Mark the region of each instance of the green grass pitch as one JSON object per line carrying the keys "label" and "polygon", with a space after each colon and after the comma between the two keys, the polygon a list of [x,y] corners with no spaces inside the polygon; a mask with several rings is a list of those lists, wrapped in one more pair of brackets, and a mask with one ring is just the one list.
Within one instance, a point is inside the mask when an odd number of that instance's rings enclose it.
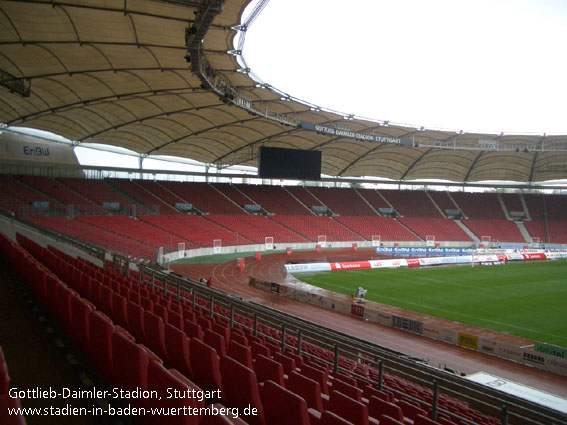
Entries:
{"label": "green grass pitch", "polygon": [[336,271],[296,275],[299,279],[313,285],[341,293],[353,294],[359,285],[368,290],[366,299],[410,310],[499,331],[561,346],[567,346],[567,261],[511,263],[504,266],[469,266],[411,269],[383,269]]}

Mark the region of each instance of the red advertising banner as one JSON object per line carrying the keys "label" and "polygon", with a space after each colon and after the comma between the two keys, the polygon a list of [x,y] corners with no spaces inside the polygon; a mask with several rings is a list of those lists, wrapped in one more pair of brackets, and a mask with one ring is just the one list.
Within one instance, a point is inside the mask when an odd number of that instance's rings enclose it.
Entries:
{"label": "red advertising banner", "polygon": [[363,318],[364,316],[364,306],[359,304],[351,304],[351,315],[355,316],[356,317]]}
{"label": "red advertising banner", "polygon": [[342,262],[330,263],[331,265],[331,270],[340,270],[361,269],[370,269],[371,267],[370,262],[368,261],[360,261],[358,262]]}

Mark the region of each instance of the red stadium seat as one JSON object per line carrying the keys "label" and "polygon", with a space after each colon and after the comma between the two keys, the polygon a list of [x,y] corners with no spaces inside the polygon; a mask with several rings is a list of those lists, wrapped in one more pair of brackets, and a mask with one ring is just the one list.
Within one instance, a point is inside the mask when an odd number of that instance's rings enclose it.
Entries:
{"label": "red stadium seat", "polygon": [[263,382],[267,380],[271,380],[275,382],[280,385],[285,386],[284,379],[283,366],[278,362],[267,357],[262,355],[257,355],[254,361],[254,370],[255,370],[258,382],[259,383]]}
{"label": "red stadium seat", "polygon": [[368,408],[369,410],[369,415],[374,418],[378,419],[384,415],[388,416],[398,421],[403,422],[404,418],[403,412],[400,407],[395,404],[382,400],[374,396],[370,396]]}
{"label": "red stadium seat", "polygon": [[155,314],[148,311],[144,311],[144,324],[145,344],[161,358],[164,359],[168,359],[167,354],[164,337],[164,323],[161,317],[160,317]]}
{"label": "red stadium seat", "polygon": [[203,341],[207,344],[213,347],[221,358],[227,355],[226,347],[226,343],[224,337],[210,329],[204,329],[204,337]]}
{"label": "red stadium seat", "polygon": [[330,394],[327,409],[348,420],[358,425],[369,425],[369,415],[368,408],[365,404],[355,400],[337,391],[333,390]]}
{"label": "red stadium seat", "polygon": [[115,331],[115,327],[110,318],[98,311],[94,311],[90,313],[89,322],[89,331],[90,345],[88,355],[90,359],[101,374],[107,378],[111,378],[113,367],[112,344],[112,337]]}
{"label": "red stadium seat", "polygon": [[256,376],[253,370],[228,357],[224,357],[221,362],[221,369],[223,392],[228,404],[231,406],[237,407],[242,410],[250,406],[258,411],[256,415],[243,415],[243,419],[251,425],[266,425],[263,409],[259,394]]}
{"label": "red stadium seat", "polygon": [[165,343],[168,355],[168,361],[174,368],[178,370],[188,378],[192,377],[189,348],[189,339],[185,333],[176,327],[168,323],[165,327]]}
{"label": "red stadium seat", "polygon": [[290,424],[299,425],[310,425],[306,401],[301,397],[270,380],[264,382],[261,392],[262,405],[264,410],[266,423],[270,425],[286,425]]}
{"label": "red stadium seat", "polygon": [[220,368],[220,359],[214,348],[206,344],[197,338],[194,337],[190,339],[189,347],[190,355],[190,364],[195,383],[205,390],[210,391],[214,391],[218,389],[223,390]]}
{"label": "red stadium seat", "polygon": [[190,338],[194,337],[202,341],[204,340],[204,334],[200,326],[195,322],[188,320],[184,320],[184,330],[188,337]]}
{"label": "red stadium seat", "polygon": [[114,323],[124,328],[128,328],[127,305],[127,301],[124,297],[116,293],[112,293],[111,317]]}
{"label": "red stadium seat", "polygon": [[240,344],[233,340],[228,344],[227,355],[238,361],[247,367],[253,368],[252,363],[252,352],[250,348],[246,346]]}
{"label": "red stadium seat", "polygon": [[323,413],[323,402],[319,383],[297,372],[291,372],[286,383],[286,388],[304,398],[308,407]]}

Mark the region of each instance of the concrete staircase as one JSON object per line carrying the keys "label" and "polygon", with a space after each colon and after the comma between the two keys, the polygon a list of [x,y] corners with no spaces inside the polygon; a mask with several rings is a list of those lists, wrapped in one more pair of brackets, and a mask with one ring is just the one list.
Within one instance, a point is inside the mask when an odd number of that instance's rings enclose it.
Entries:
{"label": "concrete staircase", "polygon": [[520,231],[520,232],[524,238],[525,241],[529,246],[532,242],[532,238],[523,222],[516,222],[517,225]]}
{"label": "concrete staircase", "polygon": [[460,220],[454,220],[465,233],[476,243],[480,243],[480,239]]}

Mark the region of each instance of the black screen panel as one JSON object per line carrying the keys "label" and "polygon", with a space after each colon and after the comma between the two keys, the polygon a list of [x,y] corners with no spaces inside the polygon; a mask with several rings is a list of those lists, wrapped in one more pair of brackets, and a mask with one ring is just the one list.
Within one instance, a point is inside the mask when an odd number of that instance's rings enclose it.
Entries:
{"label": "black screen panel", "polygon": [[290,149],[270,147],[260,147],[259,177],[264,178],[280,178],[300,180],[319,180],[321,177],[321,163],[322,155],[320,151]]}

